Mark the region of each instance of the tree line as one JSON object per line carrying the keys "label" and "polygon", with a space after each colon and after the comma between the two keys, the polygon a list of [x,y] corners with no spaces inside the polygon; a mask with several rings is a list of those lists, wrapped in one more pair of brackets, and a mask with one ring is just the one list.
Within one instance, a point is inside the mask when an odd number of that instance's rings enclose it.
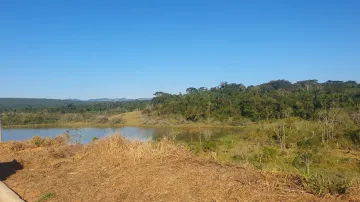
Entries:
{"label": "tree line", "polygon": [[72,103],[68,103],[54,107],[47,107],[37,108],[30,105],[22,108],[0,108],[0,113],[2,113],[2,119],[5,126],[23,125],[32,124],[61,124],[81,122],[94,123],[112,123],[117,124],[123,122],[119,119],[115,120],[109,120],[109,116],[132,111],[145,109],[144,108],[151,102],[146,100],[131,100],[133,101],[110,102],[94,102]]}
{"label": "tree line", "polygon": [[163,92],[156,92],[152,101],[152,108],[148,108],[143,112],[150,115],[165,116],[174,115],[179,116],[189,121],[195,121],[211,119],[221,121],[234,120],[246,118],[255,121],[273,119],[281,119],[291,117],[297,117],[308,120],[318,118],[321,116],[320,112],[326,110],[334,108],[341,108],[349,112],[354,112],[360,110],[360,84],[354,81],[329,81],[321,83],[316,80],[308,80],[292,83],[286,80],[275,80],[260,85],[247,87],[242,84],[222,82],[219,86],[208,88],[203,87],[197,88],[191,87],[186,89],[186,94],[171,94]]}
{"label": "tree line", "polygon": [[10,112],[39,113],[64,113],[62,114],[70,113],[74,113],[97,112],[102,112],[111,111],[124,112],[133,111],[136,109],[143,109],[151,102],[147,100],[131,100],[133,101],[110,102],[70,102],[55,106],[47,107],[35,107],[29,104],[24,106],[20,108],[16,107],[14,108],[8,107],[4,107],[0,108],[0,111],[6,112]]}

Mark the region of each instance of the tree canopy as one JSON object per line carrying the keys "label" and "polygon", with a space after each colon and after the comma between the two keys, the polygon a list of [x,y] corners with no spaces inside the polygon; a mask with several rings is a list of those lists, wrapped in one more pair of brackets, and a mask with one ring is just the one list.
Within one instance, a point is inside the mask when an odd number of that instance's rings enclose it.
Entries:
{"label": "tree canopy", "polygon": [[317,80],[308,80],[292,83],[286,80],[275,80],[260,85],[247,87],[242,84],[222,82],[219,86],[213,87],[209,89],[202,87],[198,88],[190,87],[186,89],[186,94],[170,94],[162,92],[157,92],[152,100],[153,107],[151,111],[147,110],[147,113],[154,113],[158,115],[179,115],[183,117],[187,120],[196,121],[211,118],[221,121],[234,117],[245,117],[254,121],[266,119],[277,119],[291,117],[299,117],[305,119],[312,119],[316,117],[319,111],[332,108],[343,108],[350,111],[359,109],[360,105],[360,84],[354,81],[328,81],[320,84]]}

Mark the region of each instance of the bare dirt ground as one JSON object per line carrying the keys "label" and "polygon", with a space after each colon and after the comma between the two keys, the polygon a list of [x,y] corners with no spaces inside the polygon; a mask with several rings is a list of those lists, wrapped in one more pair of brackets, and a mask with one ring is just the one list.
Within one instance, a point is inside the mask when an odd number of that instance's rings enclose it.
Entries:
{"label": "bare dirt ground", "polygon": [[88,145],[68,145],[59,138],[41,144],[36,146],[29,141],[0,143],[0,179],[28,202],[37,201],[44,194],[51,193],[56,195],[48,201],[71,201],[76,202],[105,201],[342,201],[360,201],[358,190],[351,190],[349,194],[344,196],[329,196],[319,197],[305,192],[298,177],[294,176],[286,176],[281,174],[263,173],[249,168],[230,165],[223,165],[207,159],[202,159],[193,155],[183,147],[167,141],[162,141],[158,143],[144,143],[128,141],[116,135]]}

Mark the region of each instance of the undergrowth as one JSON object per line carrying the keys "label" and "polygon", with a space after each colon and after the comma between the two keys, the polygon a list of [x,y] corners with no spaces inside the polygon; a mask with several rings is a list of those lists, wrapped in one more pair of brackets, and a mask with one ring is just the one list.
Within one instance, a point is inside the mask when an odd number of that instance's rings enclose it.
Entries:
{"label": "undergrowth", "polygon": [[40,196],[40,198],[36,201],[39,202],[44,202],[48,201],[56,196],[56,194],[52,192],[47,192],[49,193],[46,193]]}
{"label": "undergrowth", "polygon": [[342,195],[343,194],[347,194],[353,183],[353,181],[346,178],[342,177],[339,179],[331,179],[320,174],[309,175],[311,176],[304,175],[303,178],[303,185],[307,191],[316,195],[320,195],[320,196],[324,195],[328,193],[333,194],[338,194]]}
{"label": "undergrowth", "polygon": [[[333,128],[330,135],[324,139],[322,126],[320,122],[306,121],[295,118],[290,118],[285,120],[272,122],[260,123],[246,128],[242,131],[228,131],[228,133],[219,135],[211,134],[204,129],[203,132],[195,131],[185,137],[177,130],[175,136],[177,141],[185,142],[190,150],[199,156],[210,157],[215,155],[218,161],[240,164],[250,165],[258,169],[268,172],[275,172],[295,174],[301,176],[304,188],[309,192],[316,195],[333,194],[347,194],[349,190],[353,185],[353,181],[359,179],[360,169],[360,151],[358,145],[358,131],[355,125],[340,125],[336,128]],[[286,140],[282,135],[286,134]],[[173,137],[174,133],[169,135]]]}

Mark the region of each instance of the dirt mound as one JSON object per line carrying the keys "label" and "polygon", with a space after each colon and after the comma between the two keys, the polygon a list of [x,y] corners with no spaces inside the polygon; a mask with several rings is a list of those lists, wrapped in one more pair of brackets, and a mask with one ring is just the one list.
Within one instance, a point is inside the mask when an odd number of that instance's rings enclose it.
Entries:
{"label": "dirt mound", "polygon": [[130,142],[117,134],[88,145],[69,145],[64,141],[57,140],[58,144],[35,145],[30,142],[18,142],[0,143],[0,163],[17,161],[21,164],[21,169],[6,177],[5,183],[13,189],[23,198],[28,201],[36,201],[42,196],[51,196],[49,201],[184,201],[307,201],[350,200],[351,196],[341,197],[328,196],[320,198],[305,192],[302,187],[298,177],[263,173],[247,168],[220,164],[209,160],[197,158],[184,147],[165,140],[155,143]]}

